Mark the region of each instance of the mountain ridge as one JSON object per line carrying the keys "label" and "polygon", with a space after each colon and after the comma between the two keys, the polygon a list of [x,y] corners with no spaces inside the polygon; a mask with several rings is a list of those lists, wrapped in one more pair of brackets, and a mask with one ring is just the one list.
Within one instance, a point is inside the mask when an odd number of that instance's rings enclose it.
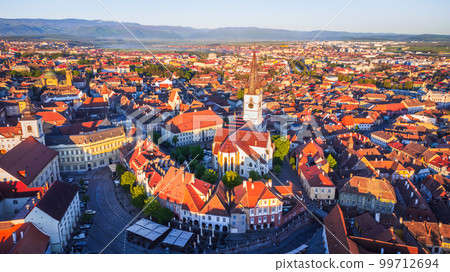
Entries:
{"label": "mountain ridge", "polygon": [[[320,32],[317,40],[371,40],[375,41],[379,40],[408,41],[416,40],[419,41],[450,41],[450,35],[424,34],[408,34],[386,33],[359,32],[337,31],[322,31],[318,30],[306,31],[279,29],[252,27],[224,27],[211,29],[207,28],[197,28],[180,26],[154,25],[146,25],[130,22],[123,22],[139,39],[150,41],[262,41],[310,41]],[[134,39],[130,33],[119,23],[112,21],[90,20],[70,18],[64,19],[29,19],[25,18],[13,19],[0,18],[0,37],[5,36],[12,37],[16,36],[25,37],[39,36],[44,38],[47,36],[62,35],[75,38],[80,37],[96,39],[118,39],[129,40]]]}

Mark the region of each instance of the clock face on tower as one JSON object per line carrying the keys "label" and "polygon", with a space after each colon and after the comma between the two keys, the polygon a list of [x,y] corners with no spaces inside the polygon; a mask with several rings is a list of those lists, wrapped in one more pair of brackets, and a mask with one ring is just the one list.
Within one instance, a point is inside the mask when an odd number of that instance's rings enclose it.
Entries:
{"label": "clock face on tower", "polygon": [[254,107],[253,101],[254,103],[253,98],[250,98],[248,105],[248,108],[251,109]]}

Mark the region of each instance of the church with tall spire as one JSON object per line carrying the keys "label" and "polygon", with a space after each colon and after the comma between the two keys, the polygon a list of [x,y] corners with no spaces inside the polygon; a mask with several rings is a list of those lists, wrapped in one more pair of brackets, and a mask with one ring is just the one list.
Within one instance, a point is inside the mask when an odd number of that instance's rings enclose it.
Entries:
{"label": "church with tall spire", "polygon": [[249,177],[250,171],[254,171],[262,175],[267,174],[273,165],[273,156],[274,146],[271,140],[270,134],[266,129],[265,123],[262,114],[262,88],[258,79],[258,72],[257,65],[256,54],[254,51],[251,65],[249,79],[247,86],[244,91],[244,106],[242,118],[233,118],[229,125],[225,127],[217,128],[212,147],[214,157],[213,164],[214,168],[220,176],[224,175],[227,171],[233,171],[244,177]]}
{"label": "church with tall spire", "polygon": [[247,122],[251,121],[255,128],[260,131],[265,131],[265,126],[263,121],[262,110],[262,87],[260,86],[260,82],[258,78],[258,66],[256,58],[256,54],[253,50],[253,54],[250,70],[249,78],[247,86],[244,91],[244,99],[243,120]]}

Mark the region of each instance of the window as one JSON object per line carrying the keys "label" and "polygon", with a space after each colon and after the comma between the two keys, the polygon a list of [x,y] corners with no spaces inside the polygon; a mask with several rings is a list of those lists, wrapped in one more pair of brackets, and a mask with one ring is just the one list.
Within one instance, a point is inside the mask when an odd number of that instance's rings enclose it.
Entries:
{"label": "window", "polygon": [[32,126],[30,125],[27,126],[27,131],[28,133],[32,133],[33,131]]}

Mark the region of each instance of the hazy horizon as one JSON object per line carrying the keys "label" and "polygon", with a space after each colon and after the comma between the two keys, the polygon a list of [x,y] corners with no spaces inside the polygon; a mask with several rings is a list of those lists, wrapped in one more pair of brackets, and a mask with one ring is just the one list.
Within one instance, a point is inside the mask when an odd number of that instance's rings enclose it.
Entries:
{"label": "hazy horizon", "polygon": [[[120,21],[155,26],[176,26],[213,29],[231,27],[251,27],[303,31],[321,30],[328,25],[326,30],[337,31],[371,33],[425,34],[450,35],[450,17],[446,14],[450,7],[450,1],[438,0],[426,2],[415,0],[406,2],[382,0],[376,2],[355,0],[338,16],[336,15],[351,1],[339,0],[324,0],[316,2],[287,0],[274,4],[267,1],[243,1],[231,0],[225,3],[214,4],[209,1],[200,1],[188,2],[177,0],[172,1],[169,5],[165,3],[140,0],[129,1],[125,7],[120,0],[103,0],[105,4]],[[0,17],[7,19],[77,19],[111,21],[116,21],[114,17],[97,1],[82,0],[75,2],[52,1],[48,0],[36,1],[25,0],[20,2],[11,2],[0,9]]]}

